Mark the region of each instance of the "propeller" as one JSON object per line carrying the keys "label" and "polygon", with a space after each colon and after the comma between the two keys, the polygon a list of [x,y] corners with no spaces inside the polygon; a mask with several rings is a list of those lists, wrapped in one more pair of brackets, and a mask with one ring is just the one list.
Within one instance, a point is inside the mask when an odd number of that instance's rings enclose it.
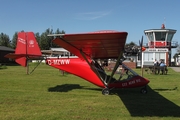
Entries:
{"label": "propeller", "polygon": [[143,35],[140,41],[139,39],[139,45],[141,49],[141,53],[142,52],[143,42]]}

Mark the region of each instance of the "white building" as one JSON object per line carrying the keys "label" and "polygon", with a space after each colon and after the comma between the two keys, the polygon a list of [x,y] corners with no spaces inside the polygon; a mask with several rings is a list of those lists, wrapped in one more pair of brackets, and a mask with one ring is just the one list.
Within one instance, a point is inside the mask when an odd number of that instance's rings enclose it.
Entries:
{"label": "white building", "polygon": [[[142,65],[146,66],[153,65],[153,62],[156,60],[154,59],[158,60],[156,61],[163,60],[167,66],[171,66],[171,60],[172,48],[177,48],[178,44],[178,42],[172,42],[172,39],[174,35],[176,32],[176,30],[172,29],[165,29],[165,27],[163,23],[161,29],[154,29],[144,30],[144,32],[147,38],[148,42],[146,46],[145,45],[146,49],[143,53],[142,51]],[[140,62],[141,58],[140,59],[139,57],[137,66],[141,66]]]}

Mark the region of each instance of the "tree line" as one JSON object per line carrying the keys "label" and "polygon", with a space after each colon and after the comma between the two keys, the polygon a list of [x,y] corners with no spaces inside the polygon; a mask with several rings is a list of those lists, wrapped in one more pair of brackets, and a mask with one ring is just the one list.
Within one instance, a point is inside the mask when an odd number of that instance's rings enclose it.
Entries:
{"label": "tree line", "polygon": [[[58,28],[54,33],[53,30],[54,29],[49,29],[49,28],[45,30],[46,31],[40,34],[39,32],[35,33],[34,32],[37,41],[39,45],[41,50],[48,50],[52,47],[60,47],[56,45],[57,44],[52,43],[53,38],[55,37],[51,36],[53,37],[46,36],[49,34],[65,34],[65,31],[64,30],[60,31]],[[8,35],[4,33],[1,33],[0,36],[0,46],[4,46],[9,47],[14,49],[16,48],[17,38],[18,36],[18,32],[15,32],[11,40],[10,39]],[[24,32],[24,30],[20,31],[23,32]]]}
{"label": "tree line", "polygon": [[[51,36],[53,37],[46,36],[49,34],[65,34],[65,31],[64,30],[60,31],[58,28],[54,33],[53,30],[53,29],[49,29],[49,28],[45,30],[46,31],[40,34],[39,32],[35,33],[34,32],[37,41],[39,45],[41,50],[49,50],[51,48],[60,47],[56,45],[57,44],[52,43],[53,38],[55,37]],[[18,32],[15,32],[12,39],[10,40],[9,36],[7,34],[3,33],[0,34],[0,46],[4,46],[9,47],[14,49],[16,48],[17,36]],[[129,46],[131,46],[130,48],[132,49],[133,47],[132,46],[138,46],[133,42],[129,42],[131,43],[126,43],[126,47],[125,45],[126,50],[129,49],[128,45]],[[177,53],[172,57],[174,57],[178,55],[180,55],[180,44],[177,49]],[[23,30],[20,32],[24,32]]]}

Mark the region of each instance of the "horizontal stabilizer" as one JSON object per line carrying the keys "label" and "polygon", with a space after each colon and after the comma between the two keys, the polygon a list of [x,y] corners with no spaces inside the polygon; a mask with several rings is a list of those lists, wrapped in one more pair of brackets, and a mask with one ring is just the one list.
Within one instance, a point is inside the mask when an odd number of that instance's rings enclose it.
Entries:
{"label": "horizontal stabilizer", "polygon": [[4,56],[4,57],[12,59],[18,59],[22,57],[25,57],[27,55],[25,54],[18,54],[10,53]]}
{"label": "horizontal stabilizer", "polygon": [[26,57],[22,57],[20,58],[15,60],[17,63],[24,67],[28,66],[27,65],[27,61]]}

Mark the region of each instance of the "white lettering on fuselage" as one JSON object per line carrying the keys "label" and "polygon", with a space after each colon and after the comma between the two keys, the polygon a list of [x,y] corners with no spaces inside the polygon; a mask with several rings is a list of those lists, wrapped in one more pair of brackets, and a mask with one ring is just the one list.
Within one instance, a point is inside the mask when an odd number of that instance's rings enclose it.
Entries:
{"label": "white lettering on fuselage", "polygon": [[128,82],[129,85],[135,84],[135,80]]}
{"label": "white lettering on fuselage", "polygon": [[122,83],[123,88],[124,87],[127,86],[127,83]]}
{"label": "white lettering on fuselage", "polygon": [[136,83],[140,83],[142,81],[139,79],[135,79],[137,80],[134,80],[127,82],[122,83],[122,87],[126,87],[126,86],[135,84]]}
{"label": "white lettering on fuselage", "polygon": [[63,65],[70,64],[70,59],[57,59],[55,60],[47,60],[47,64],[50,65]]}
{"label": "white lettering on fuselage", "polygon": [[141,80],[139,79],[134,80],[137,82],[135,83],[141,82]]}

